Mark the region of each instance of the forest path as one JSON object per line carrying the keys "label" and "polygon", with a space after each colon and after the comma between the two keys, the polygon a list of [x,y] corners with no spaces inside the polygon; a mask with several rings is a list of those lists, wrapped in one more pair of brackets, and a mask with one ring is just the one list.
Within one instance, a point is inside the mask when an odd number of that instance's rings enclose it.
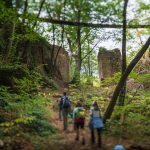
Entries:
{"label": "forest path", "polygon": [[[58,100],[62,94],[64,90],[64,88],[62,88],[57,91],[52,92],[50,95],[51,102],[49,106],[47,108],[51,110],[51,115],[49,119],[51,124],[58,130],[57,134],[52,137],[51,141],[48,145],[50,150],[100,150],[100,147],[99,149],[95,143],[95,145],[91,145],[90,142],[90,135],[88,125],[88,120],[86,120],[85,131],[86,144],[83,146],[82,147],[81,141],[75,141],[75,137],[76,135],[74,130],[73,129],[73,120],[70,118],[68,118],[68,131],[66,132],[64,132],[63,127],[63,121],[60,121],[59,119],[58,104]],[[114,146],[114,145],[119,144],[124,145],[126,149],[127,150],[149,150],[148,146],[138,143],[134,140],[132,138],[130,135],[127,137],[119,138],[118,134],[114,137],[108,134],[102,134],[102,138],[103,148],[102,146],[101,150],[113,150]],[[47,92],[50,93],[49,88]]]}
{"label": "forest path", "polygon": [[[63,130],[63,121],[60,121],[58,116],[58,112],[53,108],[54,111],[52,116],[51,117],[51,122],[53,126],[57,129],[58,129],[58,133],[61,138],[60,137],[61,143],[59,140],[58,145],[56,142],[56,150],[97,150],[101,148],[97,148],[96,144],[95,146],[91,146],[90,141],[89,129],[88,128],[87,121],[86,123],[85,130],[86,144],[84,146],[81,144],[81,140],[79,141],[75,141],[75,138],[76,134],[74,130],[73,129],[73,123],[71,118],[68,118],[68,130],[66,131]],[[102,149],[106,150],[108,149],[104,148]],[[59,145],[60,144],[62,145]]]}
{"label": "forest path", "polygon": [[[60,121],[59,119],[59,115],[57,107],[58,104],[57,99],[58,101],[58,96],[54,95],[52,99],[52,102],[48,108],[52,110],[52,114],[50,120],[51,124],[58,130],[58,134],[59,138],[58,139],[56,138],[55,144],[53,146],[54,149],[57,150],[100,150],[100,148],[97,147],[97,144],[93,145],[91,145],[90,140],[90,135],[88,125],[88,119],[86,122],[85,128],[85,132],[86,144],[84,146],[81,144],[81,140],[77,141],[75,141],[75,138],[76,134],[74,130],[73,129],[73,120],[70,118],[68,118],[68,130],[65,132],[63,129],[63,121]],[[115,143],[114,139],[110,138],[103,137],[103,148],[101,148],[101,150],[113,150],[114,144]],[[59,94],[61,93],[62,95],[62,88],[59,92]]]}

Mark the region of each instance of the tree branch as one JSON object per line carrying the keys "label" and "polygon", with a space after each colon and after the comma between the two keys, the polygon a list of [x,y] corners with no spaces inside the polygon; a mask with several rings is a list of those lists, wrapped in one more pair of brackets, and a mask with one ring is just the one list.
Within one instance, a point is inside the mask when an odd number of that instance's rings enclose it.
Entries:
{"label": "tree branch", "polygon": [[[45,2],[45,0],[42,0],[39,10],[38,15],[37,13],[37,18],[39,18],[41,11]],[[34,23],[32,28],[34,29],[37,23],[37,19]]]}
{"label": "tree branch", "polygon": [[82,61],[90,54],[92,53],[94,49],[98,44],[101,40],[100,38],[98,41],[93,47],[81,60]]}

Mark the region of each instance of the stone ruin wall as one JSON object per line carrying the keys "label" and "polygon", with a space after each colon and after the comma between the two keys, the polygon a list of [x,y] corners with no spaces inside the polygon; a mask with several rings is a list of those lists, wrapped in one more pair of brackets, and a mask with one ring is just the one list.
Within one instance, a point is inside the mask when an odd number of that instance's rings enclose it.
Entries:
{"label": "stone ruin wall", "polygon": [[110,77],[115,73],[119,72],[121,69],[121,53],[119,49],[108,50],[104,48],[100,48],[99,50],[98,57],[98,67],[100,80],[102,80],[106,78]]}
{"label": "stone ruin wall", "polygon": [[[43,40],[39,40],[41,41],[32,42],[28,43],[27,42],[19,44],[24,46],[22,46],[17,48],[20,49],[26,52],[23,59],[24,61],[24,63],[28,64],[33,67],[42,66],[40,67],[41,71],[41,72],[49,73],[50,71],[51,54],[53,47],[53,45],[51,45],[47,42]],[[56,67],[54,69],[56,80],[63,81],[61,82],[67,83],[70,81],[69,76],[70,65],[69,62],[69,57],[68,53],[65,49],[58,47],[60,46],[55,45],[54,48],[54,59],[56,56],[59,49],[59,52],[56,63]],[[45,71],[46,69],[46,72]]]}

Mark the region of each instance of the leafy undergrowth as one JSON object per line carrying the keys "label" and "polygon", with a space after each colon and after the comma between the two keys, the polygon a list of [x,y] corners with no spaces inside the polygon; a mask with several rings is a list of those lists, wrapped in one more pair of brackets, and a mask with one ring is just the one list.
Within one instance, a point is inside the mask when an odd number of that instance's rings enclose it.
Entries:
{"label": "leafy undergrowth", "polygon": [[[0,149],[7,150],[13,149],[17,150],[30,150],[34,149],[41,150],[55,149],[59,150],[64,149],[73,149],[71,146],[75,144],[74,149],[92,149],[91,145],[88,139],[86,147],[83,147],[76,144],[74,140],[75,134],[71,127],[70,133],[65,134],[62,130],[62,123],[58,119],[58,110],[56,109],[58,105],[57,100],[61,95],[64,89],[58,90],[54,90],[47,88],[42,89],[41,84],[41,76],[35,71],[26,69],[26,75],[22,78],[13,78],[15,85],[15,91],[11,91],[10,87],[2,86],[0,88]],[[109,150],[116,144],[124,144],[128,148],[133,145],[141,146],[145,148],[144,150],[150,148],[149,142],[150,134],[150,123],[149,119],[150,113],[150,89],[144,90],[133,90],[128,92],[126,98],[124,106],[116,106],[112,116],[110,120],[108,120],[103,131],[104,148]],[[68,91],[71,98],[72,105],[74,106],[78,100],[82,101],[87,111],[87,120],[89,116],[88,112],[93,101],[97,101],[101,109],[102,113],[102,117],[108,105],[116,85],[118,78],[119,74],[118,74],[110,79],[101,83],[100,86],[94,86],[87,84],[83,82],[79,85],[70,85]],[[87,121],[86,130],[86,137],[89,139],[88,121]],[[72,121],[70,121],[70,125],[72,128]]]}
{"label": "leafy undergrowth", "polygon": [[38,149],[40,141],[45,141],[51,137],[57,130],[52,126],[50,121],[49,120],[49,116],[51,115],[51,111],[47,109],[47,104],[48,106],[50,100],[41,92],[41,78],[37,71],[33,70],[28,70],[26,67],[26,75],[22,78],[14,78],[13,80],[15,84],[15,90],[11,89],[10,87],[4,86],[0,86],[0,149],[8,150],[13,149],[17,150],[25,149],[30,150],[34,149]]}
{"label": "leafy undergrowth", "polygon": [[[150,137],[150,122],[149,118],[150,114],[150,89],[146,88],[145,90],[135,89],[128,91],[126,97],[125,101],[125,105],[123,106],[116,105],[112,116],[110,120],[108,120],[105,126],[104,131],[104,136],[112,137],[118,139],[120,140],[118,141],[133,141],[134,144],[141,145],[141,147],[145,147],[145,149],[149,149],[150,147],[149,141]],[[112,78],[111,78],[106,81],[102,82],[101,86],[97,87],[93,87],[89,85],[83,84],[79,86],[71,85],[69,90],[73,104],[75,104],[78,100],[82,101],[86,109],[89,110],[90,106],[91,106],[92,102],[96,100],[101,108],[102,114],[103,115],[108,105],[112,95],[115,88],[116,83],[118,82],[119,78],[118,79],[119,74],[115,74],[117,75]],[[140,78],[142,78],[141,83],[142,83],[149,79],[149,77],[146,73],[146,75],[141,75]],[[88,116],[88,110],[87,112],[87,118]]]}
{"label": "leafy undergrowth", "polygon": [[[148,125],[146,127],[147,120],[142,121],[145,121],[145,124],[141,124],[142,118],[138,118],[140,117],[135,113],[136,118],[132,119],[133,116],[128,116],[126,121],[125,119],[123,123],[122,122],[122,121],[119,116],[120,116],[122,112],[121,108],[117,107],[113,115],[112,120],[109,120],[105,126],[105,127],[103,131],[103,150],[108,150],[113,149],[114,145],[117,144],[123,144],[127,150],[140,149],[138,148],[145,150],[149,150],[150,145],[149,144]],[[53,126],[55,126],[58,130],[57,134],[56,135],[52,137],[51,141],[49,144],[50,149],[53,150],[57,149],[58,150],[64,150],[62,149],[69,150],[69,149],[76,150],[85,150],[98,149],[96,145],[91,145],[90,142],[90,133],[88,125],[88,118],[89,120],[88,109],[89,109],[87,106],[87,112],[85,129],[86,141],[86,145],[82,146],[80,141],[78,142],[75,141],[75,132],[73,129],[73,123],[71,117],[69,117],[69,125],[68,132],[64,132],[63,129],[63,122],[58,119],[58,111],[57,107],[54,107],[58,105],[56,96],[60,96],[60,92],[59,94],[57,90],[55,94],[53,92],[55,99],[53,99],[53,110],[52,108],[53,114],[50,119],[52,122]],[[72,100],[75,104],[76,103],[76,99]],[[75,93],[75,88],[70,88],[70,90],[73,89]],[[82,94],[78,92],[78,95]],[[71,99],[72,99],[73,95],[72,94]],[[148,116],[144,118],[147,119]],[[90,90],[91,91],[92,87]]]}

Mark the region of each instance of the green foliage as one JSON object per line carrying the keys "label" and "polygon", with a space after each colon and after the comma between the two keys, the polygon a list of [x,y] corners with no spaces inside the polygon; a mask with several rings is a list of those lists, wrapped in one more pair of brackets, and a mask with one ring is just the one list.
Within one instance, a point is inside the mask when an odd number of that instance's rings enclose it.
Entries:
{"label": "green foliage", "polygon": [[138,77],[138,73],[137,73],[134,71],[131,72],[129,77],[135,79],[139,78]]}
{"label": "green foliage", "polygon": [[[46,118],[46,112],[45,108],[47,103],[47,99],[44,98],[40,95],[33,95],[23,92],[25,93],[17,94],[11,94],[10,91],[6,90],[8,88],[1,87],[0,90],[1,96],[2,94],[1,100],[3,97],[7,103],[7,104],[3,109],[9,113],[11,113],[14,119],[10,119],[6,117],[4,112],[4,115],[6,120],[8,120],[9,121],[5,121],[0,124],[1,127],[12,127],[18,125],[16,126],[20,125],[19,126],[23,124],[26,125],[23,127],[27,128],[32,131],[34,130],[37,131],[38,134],[42,134],[45,135],[45,132],[50,133],[48,134],[54,133],[55,130],[53,128],[49,123]],[[39,128],[36,127],[40,126],[39,127]],[[35,125],[35,129],[34,127]],[[49,129],[48,127],[49,125]]]}
{"label": "green foliage", "polygon": [[90,109],[91,105],[92,105],[93,101],[97,101],[102,110],[102,114],[103,113],[105,108],[105,104],[104,103],[107,99],[106,95],[105,95],[100,87],[96,87],[92,85],[87,84],[85,79],[85,82],[81,82],[81,84],[77,86],[78,85],[70,85],[69,89],[71,97],[71,99],[72,103],[76,104],[77,101],[81,101],[84,106],[88,109]]}
{"label": "green foliage", "polygon": [[[139,84],[143,85],[145,90],[148,89],[150,89],[150,73],[149,72],[142,74],[137,73],[134,71],[132,71],[130,75],[130,78],[133,78],[136,83],[141,83]],[[145,68],[145,70],[150,70],[147,68]]]}
{"label": "green foliage", "polygon": [[6,70],[10,70],[21,69],[22,67],[20,63],[17,59],[17,57],[14,62],[14,63],[7,62],[6,60],[5,60],[3,55],[0,55],[0,69]]}
{"label": "green foliage", "polygon": [[4,128],[7,127],[12,127],[17,125],[18,124],[23,124],[21,123],[25,124],[29,124],[29,122],[32,122],[33,118],[31,117],[22,116],[21,118],[17,118],[13,120],[8,122],[4,122],[0,124],[0,127]]}
{"label": "green foliage", "polygon": [[26,74],[26,76],[20,79],[14,78],[14,81],[16,84],[17,89],[22,93],[26,92],[29,93],[34,92],[40,89],[40,82],[42,78],[40,74],[40,73],[37,72],[36,67],[34,70],[30,70],[26,67],[23,68],[23,69]]}
{"label": "green foliage", "polygon": [[144,95],[146,97],[150,97],[150,90],[145,90]]}
{"label": "green foliage", "polygon": [[150,97],[145,97],[139,90],[137,95],[133,97],[133,93],[130,93],[130,97],[128,94],[126,101],[125,106],[116,106],[114,111],[113,113],[113,117],[107,122],[106,127],[106,132],[113,135],[114,136],[124,137],[128,137],[129,135],[138,140],[141,140],[142,137],[144,137],[142,140],[144,140],[146,140],[150,134],[149,125],[150,122],[148,118],[149,118],[150,112],[149,113],[150,105]]}
{"label": "green foliage", "polygon": [[30,129],[30,131],[36,134],[39,134],[41,136],[46,136],[54,134],[56,132],[56,128],[55,130],[54,127],[47,121],[45,120],[47,119],[41,118],[43,119],[36,118],[38,119],[35,119],[29,124],[28,125]]}
{"label": "green foliage", "polygon": [[101,82],[102,87],[103,86],[107,86],[116,85],[118,83],[121,76],[121,74],[119,71],[117,74],[116,72],[113,76],[106,79],[102,81]]}
{"label": "green foliage", "polygon": [[40,136],[46,136],[54,134],[56,130],[51,124],[48,119],[49,110],[47,110],[48,99],[40,92],[41,77],[37,71],[35,70],[30,70],[22,67],[24,70],[25,74],[23,78],[18,79],[14,78],[15,84],[17,88],[17,92],[15,93],[8,87],[4,86],[0,86],[0,134],[0,138],[3,137],[4,139],[8,137],[16,137],[20,135],[30,134],[31,136],[35,135]]}
{"label": "green foliage", "polygon": [[146,73],[148,74],[142,74],[139,76],[138,77],[137,81],[141,83],[148,82],[150,79],[150,73]]}
{"label": "green foliage", "polygon": [[54,90],[58,90],[59,88],[59,86],[53,79],[50,85],[50,87]]}

